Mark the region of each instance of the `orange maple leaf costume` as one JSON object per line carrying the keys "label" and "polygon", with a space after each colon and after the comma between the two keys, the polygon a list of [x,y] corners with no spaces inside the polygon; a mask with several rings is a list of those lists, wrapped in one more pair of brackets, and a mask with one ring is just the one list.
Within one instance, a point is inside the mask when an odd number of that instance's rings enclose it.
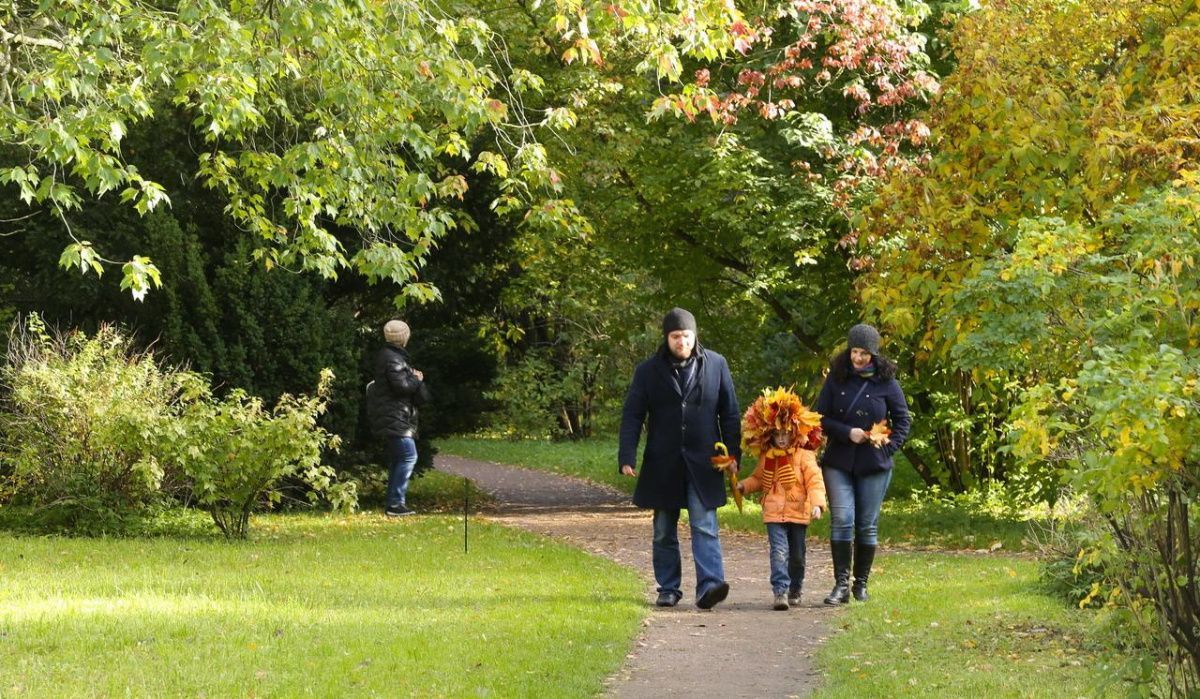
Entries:
{"label": "orange maple leaf costume", "polygon": [[[819,414],[806,408],[797,396],[788,389],[765,390],[746,411],[742,423],[744,451],[757,456],[759,462],[753,473],[743,481],[745,492],[763,491],[762,504],[763,521],[767,523],[784,523],[809,524],[814,506],[827,509],[824,481],[816,460],[815,451],[823,442]],[[774,434],[787,431],[793,435],[792,442],[786,449],[773,446]]]}

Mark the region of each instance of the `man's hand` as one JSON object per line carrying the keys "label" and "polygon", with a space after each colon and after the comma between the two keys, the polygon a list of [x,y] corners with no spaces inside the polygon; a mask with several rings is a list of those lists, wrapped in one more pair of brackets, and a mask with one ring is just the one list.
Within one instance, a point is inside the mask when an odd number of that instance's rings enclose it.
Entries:
{"label": "man's hand", "polygon": [[631,465],[622,465],[620,471],[622,475],[629,477],[636,477],[636,472]]}
{"label": "man's hand", "polygon": [[861,444],[867,440],[867,433],[860,428],[852,428],[849,435],[851,441],[857,444]]}

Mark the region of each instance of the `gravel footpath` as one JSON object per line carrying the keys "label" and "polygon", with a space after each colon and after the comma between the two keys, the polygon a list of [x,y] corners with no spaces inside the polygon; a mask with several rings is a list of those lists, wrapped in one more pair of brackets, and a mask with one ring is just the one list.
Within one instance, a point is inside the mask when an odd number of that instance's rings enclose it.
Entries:
{"label": "gravel footpath", "polygon": [[[813,653],[830,632],[837,610],[821,604],[833,580],[827,543],[809,538],[806,581],[803,604],[781,613],[771,609],[767,536],[722,531],[725,572],[732,589],[727,600],[709,612],[694,608],[694,577],[688,528],[681,524],[680,535],[684,571],[683,600],[677,608],[653,608],[622,669],[606,680],[606,696],[625,698],[696,697],[806,697],[821,683],[812,663]],[[497,509],[484,515],[494,521],[550,536],[640,571],[646,580],[646,603],[651,606],[656,595],[651,562],[651,514],[630,505],[628,496],[611,488],[580,479],[440,454],[435,459],[436,469],[468,478],[497,499]]]}

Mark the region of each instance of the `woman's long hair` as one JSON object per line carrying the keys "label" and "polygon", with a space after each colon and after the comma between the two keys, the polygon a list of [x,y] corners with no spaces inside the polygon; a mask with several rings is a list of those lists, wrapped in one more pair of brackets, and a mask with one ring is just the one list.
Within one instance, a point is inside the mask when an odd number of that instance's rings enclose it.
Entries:
{"label": "woman's long hair", "polygon": [[[851,348],[847,347],[830,359],[830,373],[838,382],[844,382],[854,373],[850,357]],[[886,380],[895,378],[897,371],[897,364],[884,355],[876,354],[872,356],[876,367],[876,375],[881,379]]]}

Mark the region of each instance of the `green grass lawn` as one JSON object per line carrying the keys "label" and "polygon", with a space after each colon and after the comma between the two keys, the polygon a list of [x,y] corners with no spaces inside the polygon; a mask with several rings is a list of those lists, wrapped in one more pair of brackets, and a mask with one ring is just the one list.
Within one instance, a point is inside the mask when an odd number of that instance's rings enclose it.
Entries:
{"label": "green grass lawn", "polygon": [[645,613],[644,582],[632,571],[546,539],[472,520],[468,552],[464,554],[462,520],[447,515],[389,520],[375,513],[351,516],[275,515],[255,518],[249,541],[229,542],[213,536],[88,539],[0,535],[0,696],[300,696],[592,696],[601,689],[601,680],[620,665]]}
{"label": "green grass lawn", "polygon": [[1104,650],[1089,640],[1095,613],[1078,611],[1038,591],[1036,561],[1011,556],[885,552],[878,559],[871,586],[872,598],[867,604],[852,603],[834,622],[839,629],[818,652],[818,663],[827,674],[825,687],[815,695],[820,699],[876,697],[1103,697],[1096,668],[1105,661]]}

